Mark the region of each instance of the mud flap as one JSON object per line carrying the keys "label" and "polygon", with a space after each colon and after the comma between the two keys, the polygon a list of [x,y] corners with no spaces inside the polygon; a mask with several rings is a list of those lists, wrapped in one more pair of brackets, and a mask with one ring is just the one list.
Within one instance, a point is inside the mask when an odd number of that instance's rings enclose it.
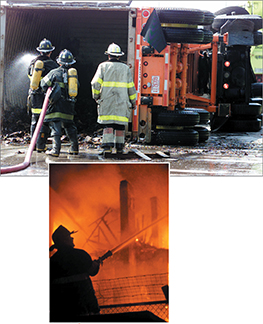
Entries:
{"label": "mud flap", "polygon": [[222,117],[217,116],[213,116],[213,118],[211,120],[210,124],[211,128],[211,132],[215,132],[219,130],[222,126],[224,126],[227,121],[228,121],[229,117],[230,116],[220,116]]}
{"label": "mud flap", "polygon": [[220,117],[231,116],[231,104],[229,103],[222,103],[218,105],[218,116]]}
{"label": "mud flap", "polygon": [[212,132],[215,132],[221,128],[228,120],[231,115],[231,104],[229,103],[218,104],[217,114],[216,112],[211,119],[211,124],[210,122]]}

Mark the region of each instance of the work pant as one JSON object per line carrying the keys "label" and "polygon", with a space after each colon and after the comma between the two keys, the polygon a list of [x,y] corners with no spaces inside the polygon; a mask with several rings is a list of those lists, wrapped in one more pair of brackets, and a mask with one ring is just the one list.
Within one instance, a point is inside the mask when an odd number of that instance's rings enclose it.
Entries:
{"label": "work pant", "polygon": [[41,115],[37,114],[32,114],[31,121],[31,126],[30,131],[31,137],[32,139],[37,123],[39,119],[39,116]]}
{"label": "work pant", "polygon": [[103,134],[102,147],[105,149],[110,149],[114,147],[120,152],[122,151],[125,143],[125,127],[124,125],[112,124],[106,124],[108,125],[104,125]]}
{"label": "work pant", "polygon": [[[44,151],[45,149],[45,147],[46,141],[50,133],[50,131],[47,123],[43,123],[39,134],[37,140],[37,149],[40,151]],[[34,114],[32,115],[31,124],[31,130],[30,128],[31,136],[31,140],[32,138],[34,133],[39,119],[40,114]]]}
{"label": "work pant", "polygon": [[53,143],[52,148],[54,153],[59,155],[60,154],[61,146],[61,142],[62,128],[64,128],[65,132],[68,137],[70,141],[71,145],[69,152],[69,153],[73,153],[78,154],[79,147],[78,146],[77,129],[73,121],[64,122],[60,121],[52,121],[48,123],[51,131],[51,135],[53,139]]}
{"label": "work pant", "polygon": [[40,116],[40,112],[38,113],[34,112],[34,110],[41,111],[42,106],[44,101],[44,95],[42,91],[40,89],[36,90],[31,90],[30,88],[29,93],[27,100],[28,112],[31,110],[32,115],[31,120],[31,129],[30,127],[31,138],[32,138],[38,121]]}
{"label": "work pant", "polygon": [[[30,131],[31,137],[32,138],[36,128],[40,115],[41,114],[32,114],[31,123]],[[43,132],[48,134],[49,136],[49,129],[48,125],[44,125],[44,123],[43,123],[40,133]]]}

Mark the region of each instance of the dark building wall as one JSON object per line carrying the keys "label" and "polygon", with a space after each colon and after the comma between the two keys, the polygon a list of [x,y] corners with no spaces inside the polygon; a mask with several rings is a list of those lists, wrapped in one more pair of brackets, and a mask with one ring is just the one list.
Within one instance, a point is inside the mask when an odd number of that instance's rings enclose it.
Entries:
{"label": "dark building wall", "polygon": [[[97,111],[95,102],[91,97],[91,90],[90,83],[93,76],[99,63],[107,59],[104,53],[110,43],[114,42],[120,45],[123,51],[127,54],[128,29],[128,10],[110,9],[64,9],[34,8],[30,9],[24,8],[7,8],[6,13],[5,63],[4,90],[4,112],[5,129],[8,130],[8,126],[16,127],[12,119],[17,120],[26,114],[26,101],[29,82],[27,75],[27,68],[28,62],[19,65],[14,63],[22,54],[31,53],[37,54],[36,48],[41,40],[45,38],[49,39],[56,48],[52,55],[53,60],[57,57],[60,51],[66,48],[70,50],[76,58],[77,63],[74,66],[78,71],[80,85],[79,94],[77,98],[76,109],[77,114],[75,120],[77,124],[79,132],[92,131],[96,128]],[[127,55],[122,58],[123,62],[127,60]],[[8,111],[13,113],[8,115]],[[14,131],[20,129],[11,129]]]}

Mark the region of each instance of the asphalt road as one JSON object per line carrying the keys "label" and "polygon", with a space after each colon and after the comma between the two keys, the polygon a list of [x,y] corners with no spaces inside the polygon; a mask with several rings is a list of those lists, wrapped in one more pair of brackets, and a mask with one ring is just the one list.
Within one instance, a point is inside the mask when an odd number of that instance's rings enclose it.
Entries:
{"label": "asphalt road", "polygon": [[[106,156],[106,158],[99,154],[99,146],[83,144],[80,145],[80,154],[77,156],[71,156],[67,155],[68,145],[63,143],[60,158],[52,158],[43,153],[39,153],[33,152],[29,165],[26,169],[19,171],[2,175],[3,176],[48,176],[50,163],[123,163],[170,163],[170,176],[263,176],[263,160],[262,156],[263,148],[263,135],[261,130],[260,132],[246,133],[212,133],[209,139],[206,143],[197,145],[193,147],[139,145],[137,144],[128,144],[126,148],[128,153],[121,156],[113,155]],[[29,145],[11,144],[7,144],[3,142],[1,145],[1,168],[18,164],[23,162]]]}

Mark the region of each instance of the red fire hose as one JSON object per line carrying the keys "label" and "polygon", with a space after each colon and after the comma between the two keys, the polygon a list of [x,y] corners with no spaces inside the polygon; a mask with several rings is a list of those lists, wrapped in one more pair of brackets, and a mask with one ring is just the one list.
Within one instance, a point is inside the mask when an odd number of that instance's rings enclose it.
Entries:
{"label": "red fire hose", "polygon": [[1,174],[11,173],[14,172],[26,169],[29,166],[31,157],[41,128],[44,120],[49,101],[49,97],[53,88],[49,87],[46,93],[45,98],[37,125],[32,138],[31,141],[30,145],[23,163],[18,164],[18,165],[1,168]]}

